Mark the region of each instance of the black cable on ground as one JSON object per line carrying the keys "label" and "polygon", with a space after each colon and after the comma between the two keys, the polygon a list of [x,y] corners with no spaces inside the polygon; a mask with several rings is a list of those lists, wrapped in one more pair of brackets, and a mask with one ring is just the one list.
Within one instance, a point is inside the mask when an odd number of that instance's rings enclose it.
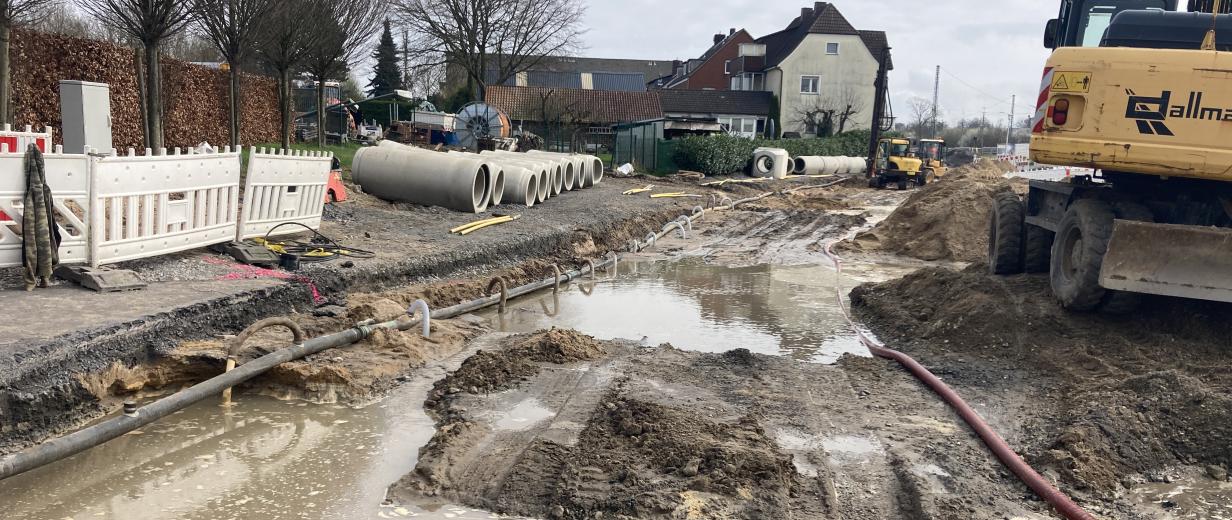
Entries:
{"label": "black cable on ground", "polygon": [[[301,262],[322,262],[329,261],[342,257],[358,259],[369,259],[377,256],[374,252],[351,247],[345,247],[311,227],[298,222],[285,222],[270,229],[263,238],[264,245],[274,251],[298,256]],[[289,225],[295,225],[313,233],[313,237],[307,242],[293,240],[274,242],[269,237],[278,229]]]}

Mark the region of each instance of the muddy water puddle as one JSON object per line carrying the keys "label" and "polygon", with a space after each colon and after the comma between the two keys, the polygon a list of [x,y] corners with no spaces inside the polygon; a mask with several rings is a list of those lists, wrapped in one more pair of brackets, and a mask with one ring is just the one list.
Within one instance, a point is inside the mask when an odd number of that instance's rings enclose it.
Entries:
{"label": "muddy water puddle", "polygon": [[1171,520],[1232,520],[1232,482],[1218,482],[1203,475],[1195,475],[1183,479],[1179,482],[1167,483],[1147,483],[1134,486],[1128,494],[1131,501],[1140,510],[1151,514],[1156,518]]}
{"label": "muddy water puddle", "polygon": [[832,363],[845,354],[868,355],[843,317],[835,296],[835,283],[840,283],[845,294],[855,285],[889,276],[896,267],[851,266],[841,277],[830,267],[759,265],[745,268],[708,264],[699,257],[670,262],[624,260],[616,277],[601,274],[597,282],[582,280],[563,288],[555,296],[550,291],[512,302],[504,313],[493,310],[483,313],[493,328],[506,332],[530,332],[551,327],[574,329],[604,340],[621,339],[640,341],[647,347],[668,343],[680,349],[708,352],[721,352],[742,348],[761,354],[789,356],[805,362]]}
{"label": "muddy water puddle", "polygon": [[[487,512],[446,504],[429,506],[384,505],[387,487],[414,470],[419,449],[432,437],[433,424],[420,405],[432,382],[441,375],[419,374],[384,400],[363,408],[285,402],[245,394],[228,410],[210,400],[77,456],[5,481],[0,487],[5,517],[41,520],[101,518],[132,519],[260,519],[307,518],[359,519],[411,517],[473,519],[502,517]],[[835,299],[835,283],[842,283],[844,295],[854,285],[892,275],[877,267],[855,268],[839,279],[828,266],[722,268],[695,258],[672,262],[622,261],[618,277],[568,285],[555,297],[550,291],[513,302],[505,313],[484,313],[498,331],[527,332],[550,327],[571,328],[605,339],[641,339],[648,347],[668,342],[682,349],[717,352],[738,348],[810,362],[831,363],[846,353],[867,355],[843,320]],[[552,418],[545,404],[511,393],[506,413],[489,419],[498,430],[521,431]]]}
{"label": "muddy water puddle", "polygon": [[0,487],[5,518],[31,520],[96,519],[186,519],[221,520],[327,518],[333,519],[418,518],[488,519],[502,516],[445,503],[431,508],[383,505],[387,487],[414,469],[418,448],[430,440],[434,425],[420,407],[427,385],[406,385],[381,402],[362,408],[285,402],[259,396],[241,395],[236,405],[226,410],[213,401],[204,402],[77,456],[5,481]]}

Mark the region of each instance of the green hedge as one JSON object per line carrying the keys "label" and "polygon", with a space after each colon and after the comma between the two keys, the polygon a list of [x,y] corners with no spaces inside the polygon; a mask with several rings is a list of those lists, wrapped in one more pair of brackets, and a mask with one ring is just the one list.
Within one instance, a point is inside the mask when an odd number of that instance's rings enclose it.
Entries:
{"label": "green hedge", "polygon": [[724,175],[746,171],[752,159],[753,150],[760,147],[771,147],[784,149],[793,156],[843,156],[866,157],[870,132],[866,130],[849,132],[827,138],[770,140],[758,139],[754,140],[726,135],[690,137],[675,141],[674,161],[682,169],[696,171],[709,175]]}

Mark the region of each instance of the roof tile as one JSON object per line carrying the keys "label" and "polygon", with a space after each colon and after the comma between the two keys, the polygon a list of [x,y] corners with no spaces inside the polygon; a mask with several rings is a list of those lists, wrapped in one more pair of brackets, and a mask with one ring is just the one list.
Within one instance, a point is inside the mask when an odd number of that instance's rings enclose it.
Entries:
{"label": "roof tile", "polygon": [[543,121],[546,106],[547,118],[556,118],[564,115],[577,122],[593,124],[610,124],[631,122],[664,117],[658,95],[653,92],[637,92],[528,87],[490,86],[486,89],[486,103],[503,110],[512,120]]}

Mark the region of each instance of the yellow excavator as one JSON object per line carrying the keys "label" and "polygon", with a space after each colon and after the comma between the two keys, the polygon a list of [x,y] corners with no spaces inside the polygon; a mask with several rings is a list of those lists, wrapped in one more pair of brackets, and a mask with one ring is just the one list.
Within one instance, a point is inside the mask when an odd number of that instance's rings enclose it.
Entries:
{"label": "yellow excavator", "polygon": [[918,156],[922,162],[921,174],[917,178],[917,183],[921,186],[928,184],[944,177],[947,172],[945,161],[946,145],[944,140],[938,139],[920,139],[917,146]]}
{"label": "yellow excavator", "polygon": [[989,266],[993,273],[1048,272],[1053,292],[1064,308],[1077,311],[1130,312],[1136,307],[1139,293],[1232,302],[1232,51],[1232,0],[1190,0],[1188,12],[1178,12],[1178,0],[1062,0],[1060,16],[1047,24],[1045,45],[1054,50],[1044,71],[1030,149],[1032,161],[1070,168],[1088,168],[1094,173],[1072,177],[1069,182],[1032,181],[1025,199],[1012,194],[998,195],[990,225]]}
{"label": "yellow excavator", "polygon": [[911,141],[904,138],[883,138],[878,141],[876,156],[874,162],[874,172],[869,178],[870,187],[883,188],[890,184],[896,184],[899,190],[905,190],[912,184],[916,184],[920,174],[923,162],[911,151]]}

